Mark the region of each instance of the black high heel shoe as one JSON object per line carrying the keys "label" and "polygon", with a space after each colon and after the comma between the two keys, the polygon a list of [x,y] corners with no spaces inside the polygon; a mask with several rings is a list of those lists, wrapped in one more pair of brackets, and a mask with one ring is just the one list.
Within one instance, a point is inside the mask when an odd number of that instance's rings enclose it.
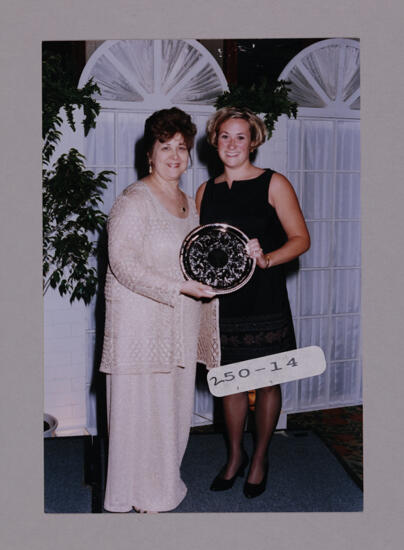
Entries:
{"label": "black high heel shoe", "polygon": [[268,476],[268,465],[267,463],[265,472],[263,478],[259,484],[253,484],[246,481],[244,485],[243,491],[246,498],[254,498],[262,494],[266,489],[267,480]]}
{"label": "black high heel shoe", "polygon": [[223,467],[222,469],[213,481],[210,487],[210,491],[222,491],[230,489],[233,485],[237,477],[244,477],[245,469],[248,464],[249,460],[247,453],[243,450],[243,459],[238,469],[233,477],[229,479],[225,479],[222,477],[226,467]]}

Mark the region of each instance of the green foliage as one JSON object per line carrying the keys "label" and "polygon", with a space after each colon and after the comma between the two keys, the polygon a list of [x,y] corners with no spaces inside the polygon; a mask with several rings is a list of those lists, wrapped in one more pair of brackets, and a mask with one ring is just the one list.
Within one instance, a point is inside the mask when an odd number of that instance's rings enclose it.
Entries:
{"label": "green foliage", "polygon": [[61,136],[60,128],[61,124],[60,109],[65,108],[70,127],[75,130],[73,115],[75,108],[83,107],[84,117],[83,123],[86,136],[90,128],[95,128],[95,120],[100,108],[98,104],[91,96],[99,88],[90,81],[80,90],[75,87],[68,75],[63,72],[59,58],[46,56],[43,61],[43,257],[43,268],[44,294],[49,287],[58,289],[61,295],[70,294],[70,302],[81,299],[88,305],[97,290],[97,274],[95,269],[89,265],[89,261],[97,252],[97,237],[105,225],[106,216],[100,209],[102,202],[101,192],[107,187],[111,171],[102,171],[97,176],[85,167],[85,158],[76,149],[72,149],[50,164],[52,154]]}
{"label": "green foliage", "polygon": [[61,134],[59,129],[62,122],[60,115],[60,109],[64,107],[70,127],[75,130],[73,114],[75,108],[83,108],[84,118],[83,123],[85,135],[87,135],[90,129],[95,127],[95,120],[100,110],[100,106],[91,95],[100,91],[97,85],[90,79],[81,90],[76,87],[70,75],[63,70],[60,56],[50,55],[45,52],[43,57],[42,90],[42,136],[44,140],[43,153],[43,160],[47,165],[54,150],[56,143],[60,140]]}
{"label": "green foliage", "polygon": [[268,131],[267,139],[271,138],[275,124],[281,114],[286,114],[289,118],[297,116],[297,103],[290,100],[288,96],[288,82],[282,80],[271,83],[265,77],[257,86],[255,83],[248,87],[241,85],[229,85],[229,91],[226,91],[216,99],[215,106],[218,109],[224,107],[230,106],[249,109],[258,115],[264,115],[263,119]]}

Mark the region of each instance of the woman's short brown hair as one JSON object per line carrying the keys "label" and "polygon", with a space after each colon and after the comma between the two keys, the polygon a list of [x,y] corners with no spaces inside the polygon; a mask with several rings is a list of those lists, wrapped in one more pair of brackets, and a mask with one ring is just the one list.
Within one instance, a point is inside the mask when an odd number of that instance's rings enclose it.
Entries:
{"label": "woman's short brown hair", "polygon": [[168,109],[163,109],[155,112],[145,121],[144,142],[145,152],[149,155],[152,151],[154,145],[158,140],[162,143],[169,140],[177,133],[182,135],[189,152],[194,143],[194,137],[196,133],[196,126],[192,122],[191,117],[183,111],[175,107]]}
{"label": "woman's short brown hair", "polygon": [[218,134],[220,130],[221,125],[229,119],[236,118],[242,119],[247,121],[249,125],[251,137],[251,150],[253,150],[259,146],[264,142],[267,135],[267,130],[265,125],[261,118],[256,115],[250,110],[248,108],[228,107],[223,107],[216,112],[209,120],[207,124],[207,137],[208,141],[213,147],[217,147]]}

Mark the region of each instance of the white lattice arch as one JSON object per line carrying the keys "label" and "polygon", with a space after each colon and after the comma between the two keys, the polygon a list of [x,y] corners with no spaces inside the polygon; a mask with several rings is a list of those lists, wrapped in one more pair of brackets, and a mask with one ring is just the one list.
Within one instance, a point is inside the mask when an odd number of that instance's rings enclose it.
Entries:
{"label": "white lattice arch", "polygon": [[87,63],[79,82],[79,87],[83,86],[91,77],[99,87],[101,92],[97,99],[103,108],[130,108],[138,111],[175,106],[183,106],[192,111],[194,106],[199,110],[213,104],[217,96],[227,89],[227,82],[220,67],[209,51],[196,40],[170,40],[107,40],[96,50]]}
{"label": "white lattice arch", "polygon": [[291,60],[282,72],[279,78],[290,81],[290,89],[289,97],[298,103],[300,115],[346,118],[359,118],[360,102],[360,46],[358,41],[350,39],[331,39],[318,42],[306,48]]}

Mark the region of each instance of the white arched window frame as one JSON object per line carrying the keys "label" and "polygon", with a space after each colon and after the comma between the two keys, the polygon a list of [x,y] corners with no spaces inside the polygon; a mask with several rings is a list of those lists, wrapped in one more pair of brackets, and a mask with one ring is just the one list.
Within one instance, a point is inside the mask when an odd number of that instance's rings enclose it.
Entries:
{"label": "white arched window frame", "polygon": [[362,402],[362,383],[360,306],[361,286],[360,217],[360,80],[359,41],[346,39],[331,39],[316,43],[300,52],[284,69],[279,78],[290,82],[290,97],[299,104],[297,120],[283,120],[284,139],[287,149],[284,166],[286,174],[294,186],[311,234],[312,243],[310,251],[300,258],[300,270],[288,279],[288,288],[299,347],[319,344],[325,352],[327,363],[326,372],[320,376],[286,384],[283,389],[283,412],[296,412],[359,404]]}

